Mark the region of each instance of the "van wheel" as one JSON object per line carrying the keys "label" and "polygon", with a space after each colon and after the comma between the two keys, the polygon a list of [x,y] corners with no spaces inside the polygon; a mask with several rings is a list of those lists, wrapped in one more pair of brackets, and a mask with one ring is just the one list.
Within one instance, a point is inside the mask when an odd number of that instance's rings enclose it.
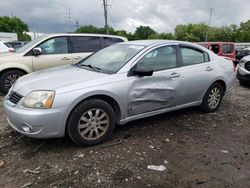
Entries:
{"label": "van wheel", "polygon": [[205,112],[207,112],[207,113],[216,111],[219,107],[222,101],[222,99],[224,94],[224,90],[220,83],[215,82],[217,83],[212,84],[208,89],[204,97],[201,105],[201,109]]}
{"label": "van wheel", "polygon": [[2,93],[7,94],[9,90],[17,79],[25,74],[24,72],[17,70],[12,70],[8,71],[2,74],[0,78],[0,86],[1,92],[4,92]]}
{"label": "van wheel", "polygon": [[100,143],[107,139],[112,133],[115,126],[115,114],[113,108],[109,104],[102,100],[96,99],[91,99],[84,102],[77,106],[74,110],[70,115],[68,120],[67,127],[68,134],[72,141],[81,146],[86,145],[95,145]]}

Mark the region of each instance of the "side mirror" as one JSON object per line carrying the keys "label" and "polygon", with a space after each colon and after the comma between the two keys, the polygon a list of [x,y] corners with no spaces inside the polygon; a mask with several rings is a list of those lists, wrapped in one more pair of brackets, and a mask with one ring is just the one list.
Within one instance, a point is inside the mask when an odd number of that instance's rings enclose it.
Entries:
{"label": "side mirror", "polygon": [[33,55],[37,56],[42,54],[42,49],[39,47],[37,47],[33,49]]}
{"label": "side mirror", "polygon": [[135,68],[135,69],[130,71],[132,72],[128,75],[133,76],[134,76],[134,75],[142,77],[145,76],[152,76],[153,74],[153,70],[152,69],[142,68]]}

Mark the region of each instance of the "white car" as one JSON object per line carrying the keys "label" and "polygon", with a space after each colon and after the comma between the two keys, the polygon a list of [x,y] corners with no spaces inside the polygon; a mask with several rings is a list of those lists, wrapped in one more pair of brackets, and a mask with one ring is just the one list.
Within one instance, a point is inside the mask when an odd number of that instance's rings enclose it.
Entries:
{"label": "white car", "polygon": [[0,42],[0,53],[13,52],[14,52],[14,49],[12,48],[10,48],[7,46],[1,41]]}
{"label": "white car", "polygon": [[52,67],[69,64],[74,64],[78,62],[91,54],[100,50],[115,43],[123,42],[128,40],[126,38],[118,36],[107,35],[91,34],[62,33],[60,34],[54,34],[44,35],[32,41],[20,48],[15,51],[15,53],[0,55],[0,91],[6,94],[13,84],[19,77],[32,72]]}

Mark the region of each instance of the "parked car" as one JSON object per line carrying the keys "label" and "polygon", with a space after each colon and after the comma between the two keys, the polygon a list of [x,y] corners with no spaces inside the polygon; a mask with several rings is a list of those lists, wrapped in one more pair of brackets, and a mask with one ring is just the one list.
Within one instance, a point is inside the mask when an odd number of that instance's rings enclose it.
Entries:
{"label": "parked car", "polygon": [[229,58],[233,61],[236,66],[238,62],[238,61],[236,57],[236,50],[235,43],[229,42],[200,42],[197,44],[199,44],[215,53],[216,54],[220,56],[228,57]]}
{"label": "parked car", "polygon": [[245,48],[241,50],[239,50],[237,51],[236,56],[237,60],[239,61],[244,57],[250,55],[250,48],[248,47],[249,48]]}
{"label": "parked car", "polygon": [[9,42],[5,42],[4,44],[10,48],[12,48],[16,50],[17,49],[27,44],[29,42],[27,41],[13,41]]}
{"label": "parked car", "polygon": [[0,53],[13,52],[14,52],[14,49],[7,46],[1,41],[0,42]]}
{"label": "parked car", "polygon": [[237,77],[241,85],[246,85],[246,84],[250,85],[250,55],[246,56],[240,60],[237,71]]}
{"label": "parked car", "polygon": [[116,124],[124,124],[130,121],[191,106],[200,106],[204,112],[214,112],[220,105],[225,92],[231,89],[236,79],[236,74],[233,62],[220,57],[208,50],[198,45],[186,42],[158,40],[147,40],[145,41],[134,41],[115,44],[100,51],[74,65],[63,66],[32,73],[18,79],[4,99],[4,108],[9,124],[17,131],[29,137],[40,138],[62,137],[67,133],[74,142],[80,145],[94,145],[102,142],[110,136]]}
{"label": "parked car", "polygon": [[47,68],[68,64],[73,64],[78,62],[84,58],[97,51],[112,44],[120,42],[127,41],[127,39],[123,37],[109,35],[87,34],[53,34],[49,35],[44,35],[34,40],[22,47],[16,50],[14,54],[7,54],[0,56],[0,92],[7,93],[10,88],[15,81],[20,77],[28,73],[41,70]]}

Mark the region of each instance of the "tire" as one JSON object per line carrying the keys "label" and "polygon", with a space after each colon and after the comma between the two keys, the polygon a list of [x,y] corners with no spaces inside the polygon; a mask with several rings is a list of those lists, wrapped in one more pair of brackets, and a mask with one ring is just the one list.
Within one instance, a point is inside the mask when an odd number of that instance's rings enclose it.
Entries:
{"label": "tire", "polygon": [[240,85],[243,86],[247,86],[247,82],[242,80],[239,80]]}
{"label": "tire", "polygon": [[5,72],[1,75],[0,80],[0,89],[3,94],[7,94],[9,90],[13,84],[17,79],[25,74],[24,72],[17,70],[11,70],[6,72]]}
{"label": "tire", "polygon": [[113,108],[109,104],[102,100],[98,99],[92,99],[83,102],[74,109],[70,115],[68,119],[67,126],[67,131],[69,136],[73,142],[80,146],[89,145],[87,146],[94,145],[101,143],[107,139],[112,133],[114,129],[115,125],[115,114]]}
{"label": "tire", "polygon": [[202,111],[208,113],[216,111],[219,107],[222,101],[223,96],[224,94],[224,90],[222,86],[222,85],[217,82],[215,83],[213,83],[208,89],[203,99],[201,106]]}

